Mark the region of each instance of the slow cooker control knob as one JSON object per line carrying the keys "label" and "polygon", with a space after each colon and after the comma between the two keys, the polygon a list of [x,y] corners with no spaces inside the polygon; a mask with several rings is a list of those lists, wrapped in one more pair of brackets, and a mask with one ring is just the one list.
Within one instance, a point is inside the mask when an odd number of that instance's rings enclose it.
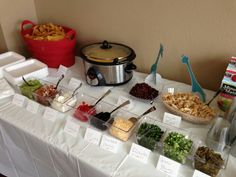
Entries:
{"label": "slow cooker control knob", "polygon": [[95,73],[90,72],[89,74],[88,72],[88,75],[89,79],[94,80],[92,79],[96,79],[96,77]]}
{"label": "slow cooker control knob", "polygon": [[86,79],[88,83],[88,84],[96,86],[102,86],[106,85],[105,79],[104,78],[102,74],[97,70],[93,67],[92,67],[88,69],[86,76],[87,76]]}

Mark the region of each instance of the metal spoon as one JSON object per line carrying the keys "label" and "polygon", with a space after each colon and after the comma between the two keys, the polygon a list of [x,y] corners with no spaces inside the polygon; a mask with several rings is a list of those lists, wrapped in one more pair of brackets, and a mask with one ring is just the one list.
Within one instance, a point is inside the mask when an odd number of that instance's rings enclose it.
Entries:
{"label": "metal spoon", "polygon": [[111,114],[117,110],[131,103],[130,102],[128,99],[127,101],[126,101],[111,111],[109,114]]}
{"label": "metal spoon", "polygon": [[[71,96],[71,97],[66,100],[65,103],[72,99],[73,99],[74,96],[77,95],[78,92],[76,92],[82,85],[82,83],[79,83],[81,84],[77,87],[76,87]],[[72,107],[71,105],[70,107]]]}
{"label": "metal spoon", "polygon": [[72,94],[72,97],[74,97],[76,93],[76,92],[82,85],[82,83],[80,83],[80,85],[76,88],[75,89]]}
{"label": "metal spoon", "polygon": [[[105,112],[103,113],[104,117],[110,117],[112,113],[121,108],[131,103],[130,102],[128,99],[127,101],[126,101],[120,105],[110,112]],[[108,121],[111,125],[114,121],[114,118],[114,117],[112,118]]]}
{"label": "metal spoon", "polygon": [[212,98],[206,105],[209,106],[212,101],[223,91],[224,91],[224,88],[222,87],[218,89],[218,90]]}
{"label": "metal spoon", "polygon": [[58,81],[55,87],[55,89],[57,89],[59,85],[59,84],[62,80],[64,78],[64,74],[62,74],[60,79]]}
{"label": "metal spoon", "polygon": [[105,97],[112,91],[110,90],[110,89],[106,91],[108,92],[106,92],[93,104],[90,106],[94,107]]}
{"label": "metal spoon", "polygon": [[32,86],[34,85],[29,84],[22,75],[23,82],[24,81],[28,86]]}
{"label": "metal spoon", "polygon": [[128,119],[130,121],[134,123],[132,124],[134,124],[142,117],[147,114],[156,110],[156,107],[154,106],[150,108],[149,109],[139,116],[135,118],[136,117],[132,117]]}

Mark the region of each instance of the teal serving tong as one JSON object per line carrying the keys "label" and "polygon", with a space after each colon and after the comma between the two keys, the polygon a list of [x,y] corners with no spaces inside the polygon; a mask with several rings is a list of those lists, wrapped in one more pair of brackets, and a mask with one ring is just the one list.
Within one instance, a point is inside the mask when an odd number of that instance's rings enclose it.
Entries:
{"label": "teal serving tong", "polygon": [[151,69],[150,73],[153,75],[152,79],[155,85],[156,85],[156,80],[157,66],[158,62],[161,56],[162,57],[163,57],[163,53],[164,49],[162,44],[160,44],[160,46],[157,58],[155,62],[151,67]]}
{"label": "teal serving tong", "polygon": [[191,80],[192,86],[192,92],[196,92],[199,93],[200,96],[202,101],[205,102],[206,100],[206,96],[202,88],[196,79],[191,67],[190,63],[189,62],[189,58],[186,56],[184,55],[180,58],[182,58],[182,63],[186,64]]}

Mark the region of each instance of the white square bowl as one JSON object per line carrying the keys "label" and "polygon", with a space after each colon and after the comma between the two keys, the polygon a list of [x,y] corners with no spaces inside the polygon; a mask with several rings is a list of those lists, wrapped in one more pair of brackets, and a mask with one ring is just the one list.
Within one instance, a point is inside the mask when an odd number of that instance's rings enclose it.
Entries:
{"label": "white square bowl", "polygon": [[23,62],[7,67],[3,69],[3,74],[6,79],[13,85],[17,85],[22,82],[23,82],[22,76],[24,76],[25,79],[32,78],[43,78],[47,76],[48,74],[48,69],[47,65],[41,62],[36,59],[30,59]]}
{"label": "white square bowl", "polygon": [[15,64],[25,61],[25,57],[14,52],[10,51],[11,52],[5,52],[7,53],[0,54],[0,78],[4,77],[3,76],[3,70],[4,68],[12,65]]}

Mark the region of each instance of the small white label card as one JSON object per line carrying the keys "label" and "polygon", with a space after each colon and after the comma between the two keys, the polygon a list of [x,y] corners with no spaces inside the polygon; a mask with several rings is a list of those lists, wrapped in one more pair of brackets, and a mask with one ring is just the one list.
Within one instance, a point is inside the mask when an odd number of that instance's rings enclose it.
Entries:
{"label": "small white label card", "polygon": [[76,138],[78,136],[80,128],[80,125],[70,119],[67,119],[66,123],[64,127],[64,132],[65,132],[72,136]]}
{"label": "small white label card", "polygon": [[24,96],[19,94],[15,94],[13,98],[12,103],[16,105],[16,106],[23,107],[24,105],[24,101],[25,103],[26,97]]}
{"label": "small white label card", "polygon": [[113,153],[117,153],[120,142],[120,141],[112,137],[105,135],[104,134],[101,141],[100,148],[101,148],[105,150],[109,151]]}
{"label": "small white label card", "polygon": [[60,65],[57,72],[60,74],[62,74],[66,75],[68,70],[68,68],[62,65]]}
{"label": "small white label card", "polygon": [[157,164],[157,168],[156,166],[157,170],[158,170],[166,174],[171,177],[175,177],[178,176],[178,172],[180,168],[181,164],[175,161],[161,155],[160,156]]}
{"label": "small white label card", "polygon": [[173,94],[174,94],[174,88],[169,88],[167,89],[168,93]]}
{"label": "small white label card", "polygon": [[44,118],[52,122],[55,122],[57,118],[57,113],[59,113],[55,110],[51,108],[47,107],[46,107],[44,112],[43,117]]}
{"label": "small white label card", "polygon": [[129,153],[130,156],[144,163],[147,163],[149,156],[151,151],[148,149],[144,147],[134,143],[133,142]]}
{"label": "small white label card", "polygon": [[99,145],[100,140],[102,135],[102,133],[96,130],[89,128],[87,128],[85,134],[84,138],[87,142],[97,145]]}
{"label": "small white label card", "polygon": [[38,112],[39,104],[37,102],[30,100],[28,100],[28,103],[26,109],[28,111],[35,114]]}
{"label": "small white label card", "polygon": [[123,103],[128,100],[130,101],[130,104],[127,105],[123,107],[123,109],[128,110],[130,110],[133,106],[133,101],[129,99],[128,98],[123,96],[119,96],[117,103],[117,105],[121,105]]}
{"label": "small white label card", "polygon": [[195,169],[193,176],[191,177],[210,177],[210,176],[200,171],[196,170]]}
{"label": "small white label card", "polygon": [[70,80],[68,86],[69,84],[69,88],[74,89],[78,87],[82,82],[78,79],[72,77]]}
{"label": "small white label card", "polygon": [[164,114],[163,123],[165,123],[172,126],[179,127],[181,123],[181,119],[183,119],[181,117],[170,113],[165,112]]}

